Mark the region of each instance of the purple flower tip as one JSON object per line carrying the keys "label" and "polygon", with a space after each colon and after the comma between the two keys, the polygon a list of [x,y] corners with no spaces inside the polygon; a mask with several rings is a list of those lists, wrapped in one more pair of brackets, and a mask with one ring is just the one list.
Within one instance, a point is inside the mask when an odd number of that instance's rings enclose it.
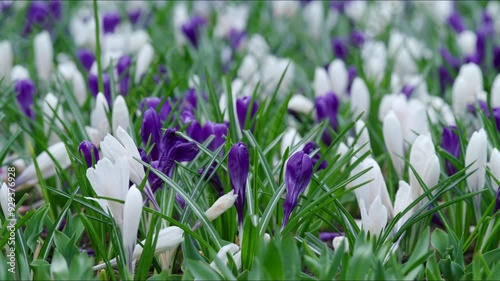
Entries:
{"label": "purple flower tip", "polygon": [[29,79],[24,79],[16,81],[15,85],[14,90],[17,94],[17,99],[22,110],[29,118],[34,119],[35,117],[33,109],[33,105],[34,103],[33,99],[36,90],[35,85],[33,81]]}
{"label": "purple flower tip", "polygon": [[[303,149],[303,152],[309,155],[310,154],[315,150],[318,148],[318,147],[315,142],[311,141],[311,142],[306,143]],[[316,163],[321,159],[321,155],[318,151],[318,153],[314,155],[311,159],[314,167],[315,165],[316,167]],[[326,161],[327,160],[324,160],[318,165],[317,170],[318,171],[326,169],[327,165],[328,165]]]}
{"label": "purple flower tip", "polygon": [[150,153],[153,159],[158,159],[159,147],[161,140],[161,131],[162,125],[159,117],[157,112],[152,108],[150,108],[144,112],[141,128],[141,136],[143,144],[147,145],[148,141],[153,147]]}
{"label": "purple flower tip", "polygon": [[348,83],[347,92],[350,96],[350,92],[352,85],[352,84],[354,80],[357,76],[357,70],[355,66],[354,65],[350,65],[347,70],[348,74]]}
{"label": "purple flower tip", "polygon": [[123,55],[118,61],[116,67],[117,72],[119,81],[119,90],[121,95],[127,95],[130,87],[130,78],[129,69],[132,63],[132,59],[127,55]]}
{"label": "purple flower tip", "polygon": [[237,210],[239,223],[242,224],[244,217],[244,208],[246,195],[245,191],[246,183],[248,176],[250,160],[248,151],[244,143],[239,142],[231,148],[228,157],[228,170],[232,187],[234,191],[238,196],[236,200],[235,205]]}
{"label": "purple flower tip", "polygon": [[104,33],[111,33],[115,32],[116,27],[118,26],[121,20],[120,14],[116,12],[109,12],[104,15],[102,20],[103,28]]}
{"label": "purple flower tip", "polygon": [[466,30],[466,28],[462,18],[459,12],[455,10],[452,13],[449,17],[448,19],[448,23],[453,30],[457,33],[460,33]]}
{"label": "purple flower tip", "polygon": [[407,84],[402,88],[401,93],[405,95],[407,98],[408,99],[410,98],[415,89],[415,86],[408,84]]}
{"label": "purple flower tip", "polygon": [[285,227],[293,210],[297,205],[299,196],[304,192],[310,181],[313,173],[313,166],[312,161],[309,156],[302,151],[299,151],[292,155],[288,160],[286,165],[285,176],[285,184],[287,191],[285,202],[283,203],[284,215],[282,229]]}
{"label": "purple flower tip", "polygon": [[[339,105],[338,98],[335,93],[329,93],[324,96],[321,96],[316,99],[315,104],[318,121],[322,121],[326,119],[329,121],[330,126],[333,130],[337,130],[338,126],[337,121],[337,116]],[[323,141],[327,144],[331,143],[331,138],[329,130],[325,130],[323,137]]]}
{"label": "purple flower tip", "polygon": [[341,59],[344,60],[347,58],[348,54],[348,52],[347,43],[343,40],[339,38],[333,38],[332,41],[332,48],[334,53],[336,57]]}
{"label": "purple flower tip", "polygon": [[239,49],[240,45],[241,46],[245,39],[247,35],[246,31],[242,30],[234,29],[236,28],[231,28],[228,34],[228,39],[232,49],[235,50]]}
{"label": "purple flower tip", "polygon": [[198,16],[194,16],[187,22],[182,25],[181,28],[182,31],[186,37],[191,43],[196,49],[198,46],[198,39],[201,28],[205,25],[207,21],[204,17]]}
{"label": "purple flower tip", "polygon": [[99,161],[99,157],[98,148],[92,143],[89,141],[85,140],[80,143],[80,144],[78,148],[79,151],[85,160],[85,162],[88,168],[92,167],[92,165],[98,161]]}
{"label": "purple flower tip", "polygon": [[[111,89],[110,78],[108,74],[104,73],[103,72],[102,76],[104,91],[104,95],[108,103],[108,105],[112,105],[111,94]],[[98,75],[94,74],[90,74],[88,78],[88,84],[91,94],[96,97],[99,92],[99,82]]]}
{"label": "purple flower tip", "polygon": [[[157,110],[162,101],[160,98],[156,97],[147,97],[149,98],[144,98],[141,102],[139,106],[140,110],[144,111],[150,108]],[[170,113],[172,109],[172,108],[169,101],[167,99],[163,104],[160,110],[159,117],[162,122],[166,120]]]}
{"label": "purple flower tip", "polygon": [[92,66],[95,61],[95,57],[91,50],[85,49],[81,49],[77,51],[77,54],[76,54],[80,62],[84,68],[89,72]]}

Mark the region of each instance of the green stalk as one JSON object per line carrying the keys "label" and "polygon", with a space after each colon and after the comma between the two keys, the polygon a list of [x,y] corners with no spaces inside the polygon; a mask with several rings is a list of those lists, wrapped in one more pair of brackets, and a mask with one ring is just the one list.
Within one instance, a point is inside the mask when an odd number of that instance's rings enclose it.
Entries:
{"label": "green stalk", "polygon": [[98,84],[99,92],[103,93],[104,94],[103,82],[102,78],[101,57],[100,35],[100,26],[98,14],[98,9],[97,0],[93,0],[94,16],[95,23],[96,43],[96,58],[98,69]]}

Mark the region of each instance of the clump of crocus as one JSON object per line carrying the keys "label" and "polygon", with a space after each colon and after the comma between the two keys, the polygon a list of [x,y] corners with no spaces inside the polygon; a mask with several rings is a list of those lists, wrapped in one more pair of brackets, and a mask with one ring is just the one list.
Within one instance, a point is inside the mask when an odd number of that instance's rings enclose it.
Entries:
{"label": "clump of crocus", "polygon": [[86,140],[85,140],[80,143],[80,144],[78,148],[79,151],[82,155],[85,160],[85,164],[87,165],[87,168],[89,168],[99,161],[99,155],[97,147],[91,142]]}
{"label": "clump of crocus", "polygon": [[296,206],[298,202],[298,198],[304,191],[308,185],[311,179],[313,172],[313,163],[311,159],[308,155],[301,151],[299,151],[292,155],[288,160],[286,165],[285,176],[285,184],[287,191],[285,202],[283,203],[284,215],[282,229],[285,227],[293,210]]}
{"label": "clump of crocus", "polygon": [[244,143],[239,142],[233,146],[229,153],[228,158],[228,170],[232,187],[236,195],[238,196],[235,203],[238,215],[239,224],[242,225],[244,217],[245,194],[246,184],[248,176],[250,160],[248,151]]}

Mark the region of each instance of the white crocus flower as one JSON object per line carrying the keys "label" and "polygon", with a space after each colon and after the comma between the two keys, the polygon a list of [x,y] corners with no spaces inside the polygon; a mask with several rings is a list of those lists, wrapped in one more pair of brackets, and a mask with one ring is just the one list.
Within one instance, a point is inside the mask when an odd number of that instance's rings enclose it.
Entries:
{"label": "white crocus flower", "polygon": [[[129,187],[129,174],[130,170],[127,158],[125,155],[116,159],[115,164],[109,158],[103,158],[96,163],[95,168],[92,167],[87,170],[86,175],[96,194],[100,197],[105,197],[125,201]],[[87,198],[97,202],[101,207],[105,211],[114,218],[118,226],[123,230],[123,204],[115,201],[103,199]]]}
{"label": "white crocus flower", "polygon": [[258,62],[262,62],[268,55],[270,51],[270,48],[267,43],[265,39],[259,34],[253,34],[247,42],[246,44],[246,48],[248,52],[248,54],[252,55],[256,58]]}
{"label": "white crocus flower", "polygon": [[[156,245],[154,255],[157,255],[166,252],[170,251],[174,251],[184,240],[184,231],[180,228],[176,226],[172,226],[161,229],[159,232]],[[142,240],[140,244],[136,244],[133,252],[132,257],[133,261],[137,260],[142,256],[143,249],[142,245],[146,244],[146,240]],[[107,267],[105,263],[101,263],[93,267],[93,270],[101,270]],[[115,258],[109,261],[113,267],[117,263]],[[153,235],[153,241],[157,238]]]}
{"label": "white crocus flower", "polygon": [[500,153],[497,148],[494,148],[491,152],[489,166],[490,170],[492,174],[493,178],[491,178],[491,185],[494,191],[498,190],[499,185],[496,183],[495,179],[500,182]]}
{"label": "white crocus flower", "polygon": [[263,62],[261,76],[262,78],[261,83],[263,88],[262,92],[270,94],[274,92],[279,84],[280,88],[277,90],[281,93],[289,93],[291,85],[295,76],[295,67],[293,63],[290,59],[284,58],[279,58],[271,55],[267,55]]}
{"label": "white crocus flower", "polygon": [[312,38],[317,40],[321,37],[323,29],[324,19],[324,12],[323,5],[322,1],[312,1],[311,3],[307,4],[303,10],[304,19],[308,28],[309,33],[312,37]]}
{"label": "white crocus flower", "polygon": [[366,207],[365,202],[361,199],[360,209],[363,229],[368,232],[373,236],[377,236],[381,234],[387,223],[388,212],[385,206],[383,205],[379,195],[378,195],[373,202],[369,206],[368,213]]}
{"label": "white crocus flower", "polygon": [[330,79],[327,72],[324,68],[318,66],[315,70],[313,83],[313,87],[316,98],[317,97],[323,96],[332,91],[331,88]]}
{"label": "white crocus flower", "polygon": [[28,79],[30,78],[29,72],[24,66],[18,65],[13,66],[10,73],[11,81],[15,81],[19,80]]}
{"label": "white crocus flower", "polygon": [[391,109],[384,119],[383,124],[383,135],[386,148],[388,151],[393,165],[399,177],[402,178],[404,171],[404,144],[402,132],[402,128],[399,120],[393,111]]}
{"label": "white crocus flower", "polygon": [[348,83],[348,72],[344,62],[340,59],[334,59],[330,64],[328,68],[328,74],[330,79],[331,87],[334,93],[343,98],[346,94]]}
{"label": "white crocus flower", "polygon": [[[284,155],[285,152],[287,148],[293,149],[291,148],[297,144],[297,143],[301,141],[302,138],[299,133],[295,128],[291,127],[290,127],[286,129],[282,138],[281,145],[281,155]],[[290,155],[294,152],[290,150]],[[299,150],[303,148],[297,148]]]}
{"label": "white crocus flower", "polygon": [[0,81],[2,81],[6,84],[10,82],[10,76],[13,63],[13,56],[12,45],[10,41],[4,40],[6,41],[0,41]]}
{"label": "white crocus flower", "polygon": [[[416,172],[420,177],[427,188],[430,189],[434,187],[438,182],[440,174],[440,163],[435,151],[434,145],[430,136],[426,134],[422,134],[416,139],[411,149],[409,162]],[[425,192],[411,168],[409,166],[409,173],[410,185],[412,188],[412,198],[415,200]],[[422,202],[426,202],[428,200],[424,198]]]}
{"label": "white crocus flower", "polygon": [[288,18],[292,17],[296,14],[300,7],[300,5],[299,1],[291,0],[292,1],[288,0],[284,1],[272,1],[272,7],[273,15],[278,18]]}
{"label": "white crocus flower", "polygon": [[[216,256],[222,263],[226,264],[228,263],[228,259],[227,255],[228,253],[232,256],[236,266],[239,271],[241,268],[241,252],[240,247],[235,244],[231,243],[229,244],[224,246],[220,248],[220,249]],[[213,269],[219,272],[220,272],[219,269],[216,264],[214,260],[210,265]]]}
{"label": "white crocus flower", "polygon": [[456,115],[463,115],[465,111],[467,105],[474,103],[479,94],[483,91],[483,77],[481,69],[477,65],[473,63],[467,63],[469,64],[462,65],[458,75],[454,82],[452,89],[452,107]]}
{"label": "white crocus flower", "polygon": [[477,37],[476,33],[470,30],[466,30],[457,35],[457,43],[463,55],[475,54],[476,50],[476,45]]}
{"label": "white crocus flower", "polygon": [[500,107],[500,73],[498,74],[497,74],[492,84],[491,91],[490,90],[491,98],[491,104],[492,108]]}
{"label": "white crocus flower", "polygon": [[122,236],[124,248],[125,251],[127,264],[128,264],[129,272],[133,273],[133,252],[136,244],[137,234],[141,217],[142,211],[143,202],[141,193],[134,185],[128,190],[124,205],[123,218],[124,226],[122,230]]}
{"label": "white crocus flower", "polygon": [[[395,197],[394,206],[394,218],[398,214],[402,212],[413,202],[412,193],[412,188],[406,182],[401,180],[399,183],[399,187]],[[399,219],[396,225],[395,231],[398,231],[411,216],[414,211],[410,210]]]}
{"label": "white crocus flower", "polygon": [[113,104],[112,120],[112,124],[113,132],[117,132],[115,131],[119,128],[117,127],[121,127],[126,131],[127,131],[130,125],[130,121],[129,112],[127,106],[127,105],[123,96],[119,95],[120,96],[117,96]]}
{"label": "white crocus flower", "polygon": [[38,76],[41,80],[48,81],[50,78],[52,72],[53,50],[52,42],[49,33],[46,31],[44,31],[34,37],[34,51],[35,63]]}
{"label": "white crocus flower", "polygon": [[364,153],[370,152],[371,148],[370,140],[369,135],[368,129],[365,124],[362,120],[358,120],[355,124],[355,130],[358,140],[357,138],[356,145],[356,149],[363,147],[359,152],[358,151],[357,157],[361,157]]}
{"label": "white crocus flower", "polygon": [[[62,170],[66,169],[70,166],[71,162],[63,142],[58,142],[48,147],[47,151],[42,152],[35,160],[41,173],[43,179],[46,179],[55,175],[56,175],[56,165],[54,162],[54,160],[59,164],[59,166]],[[37,174],[36,169],[34,163],[28,165],[17,179],[16,182],[17,186],[26,185],[32,185],[38,182]]]}
{"label": "white crocus flower", "polygon": [[78,71],[75,71],[72,76],[71,80],[70,81],[72,89],[73,94],[75,97],[79,105],[82,106],[85,102],[87,98],[87,94],[86,85],[83,75]]}
{"label": "white crocus flower", "polygon": [[300,94],[294,94],[290,99],[288,105],[288,110],[299,113],[307,114],[311,113],[314,109],[314,103],[310,100],[304,96]]}
{"label": "white crocus flower", "polygon": [[452,110],[449,104],[444,101],[441,97],[435,96],[430,96],[428,102],[427,114],[429,115],[429,119],[434,125],[441,122],[448,125],[455,125],[456,123],[454,115]]}
{"label": "white crocus flower", "polygon": [[367,9],[367,2],[363,0],[354,0],[356,1],[352,1],[346,2],[345,11],[346,15],[355,22],[357,22],[361,21]]}
{"label": "white crocus flower", "polygon": [[[485,183],[485,167],[487,159],[487,136],[485,130],[481,128],[480,130],[473,133],[467,146],[465,157],[465,166],[470,166],[466,172],[472,174],[466,179],[468,188],[470,192],[474,192],[479,190],[483,188]],[[479,209],[479,205],[481,197],[479,193],[474,199],[475,199],[476,208]]]}
{"label": "white crocus flower", "polygon": [[102,93],[98,93],[98,94],[95,100],[95,106],[91,113],[90,120],[90,127],[86,127],[87,134],[89,135],[91,141],[97,146],[102,139],[111,131],[109,122],[107,116],[107,112],[109,111],[109,107],[106,99]]}
{"label": "white crocus flower", "polygon": [[238,70],[238,75],[241,79],[247,83],[254,84],[260,79],[258,62],[256,58],[252,55],[248,54],[243,58],[243,60]]}
{"label": "white crocus flower", "polygon": [[378,84],[382,81],[385,73],[387,61],[387,51],[385,46],[383,42],[377,41],[369,41],[364,43],[361,52],[363,63],[363,67],[367,78],[372,80]]}
{"label": "white crocus flower", "polygon": [[367,87],[364,81],[360,77],[356,77],[353,82],[351,90],[351,102],[350,107],[353,114],[353,118],[357,118],[362,112],[363,114],[360,120],[367,120],[368,118],[370,106],[370,95]]}
{"label": "white crocus flower", "polygon": [[142,77],[147,71],[154,57],[155,52],[153,48],[150,44],[145,44],[140,50],[137,56],[136,71],[135,70],[134,83],[138,84],[142,78]]}
{"label": "white crocus flower", "polygon": [[247,21],[250,11],[248,5],[228,5],[220,10],[217,16],[217,20],[216,24],[214,28],[214,35],[218,37],[224,37],[228,35],[232,28],[236,30],[241,31],[245,30],[247,25]]}

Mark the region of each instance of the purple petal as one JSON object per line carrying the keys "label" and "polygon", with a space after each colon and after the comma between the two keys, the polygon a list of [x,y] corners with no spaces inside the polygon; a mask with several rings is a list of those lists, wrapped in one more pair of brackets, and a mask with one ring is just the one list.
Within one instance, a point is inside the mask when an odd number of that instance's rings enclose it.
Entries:
{"label": "purple petal", "polygon": [[89,72],[92,66],[95,61],[95,57],[91,50],[85,49],[81,49],[77,51],[77,56],[80,62],[84,68]]}
{"label": "purple petal", "polygon": [[114,33],[116,28],[120,23],[121,19],[120,14],[117,12],[109,12],[104,15],[102,20],[103,28],[104,33]]}
{"label": "purple petal", "polygon": [[34,120],[35,116],[33,109],[33,105],[34,103],[33,98],[35,94],[36,90],[35,85],[33,81],[29,79],[24,79],[16,81],[15,85],[14,90],[17,94],[17,99],[22,110],[30,118]]}
{"label": "purple petal", "polygon": [[258,104],[255,100],[252,105],[252,102],[251,104],[252,98],[250,97],[241,97],[243,98],[238,98],[236,101],[236,109],[239,123],[242,130],[247,127],[246,124],[246,120],[248,109],[249,111],[251,106],[251,113],[249,117],[248,121],[252,121],[258,109]]}
{"label": "purple petal", "polygon": [[123,95],[129,94],[128,93],[130,86],[130,71],[129,69],[132,63],[132,60],[130,56],[126,55],[123,55],[118,61],[116,67],[117,72],[119,81],[119,86],[120,94]]}
{"label": "purple petal", "polygon": [[186,23],[181,26],[182,31],[186,37],[195,48],[199,47],[198,46],[198,41],[201,28],[205,25],[207,21],[204,17],[198,16],[194,16]]}
{"label": "purple petal", "polygon": [[319,238],[324,242],[332,241],[333,239],[337,237],[342,236],[342,234],[337,232],[320,232],[319,234]]}
{"label": "purple petal", "polygon": [[[458,135],[456,132],[456,126],[446,126],[443,127],[441,147],[446,151],[458,159],[460,156],[460,144]],[[457,169],[447,160],[445,160],[446,170],[448,175],[452,175],[456,173]]]}
{"label": "purple petal", "polygon": [[245,191],[246,183],[248,177],[249,167],[250,160],[248,151],[244,143],[240,142],[232,147],[229,153],[228,158],[228,170],[231,183],[232,187],[234,191],[238,196],[236,200],[235,205],[237,209],[239,223],[242,224],[244,217],[244,208],[246,195]]}
{"label": "purple petal", "polygon": [[[112,103],[111,96],[111,87],[109,75],[105,73],[102,73],[102,77],[104,90],[104,95],[109,105],[113,104]],[[88,78],[88,82],[89,88],[93,96],[97,96],[99,92],[99,84],[98,75],[94,74],[90,74]]]}
{"label": "purple petal", "polygon": [[496,70],[500,70],[500,46],[498,46],[494,48],[493,55],[493,66]]}
{"label": "purple petal", "polygon": [[410,98],[412,94],[415,89],[415,86],[408,84],[407,84],[402,88],[401,93],[405,95],[408,100]]}
{"label": "purple petal", "polygon": [[[303,152],[309,155],[310,154],[315,150],[318,148],[318,147],[315,142],[311,141],[311,142],[306,143],[303,149]],[[311,158],[313,166],[316,166],[316,163],[320,160],[321,156],[321,155],[319,152]],[[323,170],[326,169],[326,168],[328,164],[324,159],[319,165],[317,168],[317,171]]]}
{"label": "purple petal", "polygon": [[230,45],[233,50],[237,50],[241,46],[247,35],[246,31],[242,30],[234,29],[236,28],[231,28],[228,34],[228,38]]}
{"label": "purple petal", "polygon": [[495,204],[494,213],[496,213],[500,208],[500,187],[497,191],[496,196],[496,200]]}
{"label": "purple petal", "polygon": [[[89,141],[86,140],[82,141],[78,148],[78,149],[83,156],[85,160],[85,162],[88,168],[92,167],[92,165],[98,161],[99,161],[99,157],[98,148],[92,143]],[[92,155],[94,160],[93,162],[92,160]]]}
{"label": "purple petal", "polygon": [[150,140],[150,145],[154,145],[150,153],[153,159],[158,159],[159,155],[159,147],[161,143],[161,131],[162,125],[159,117],[157,112],[153,108],[149,108],[149,109],[145,111],[143,118],[141,129],[141,136],[143,144],[147,145],[149,138]]}
{"label": "purple petal", "polygon": [[449,17],[448,19],[448,23],[453,30],[457,33],[460,33],[466,30],[466,28],[462,18],[459,12],[455,10],[452,13]]}
{"label": "purple petal", "polygon": [[224,144],[225,142],[224,136],[226,136],[228,131],[228,127],[227,125],[223,123],[223,124],[214,123],[209,121],[203,126],[202,131],[203,140],[209,139],[208,138],[212,135],[214,135],[214,138],[208,147],[213,151],[217,150],[220,146]]}
{"label": "purple petal", "polygon": [[344,60],[347,58],[348,54],[348,50],[347,45],[345,41],[339,38],[333,38],[332,41],[332,48],[334,53],[336,57],[341,59]]}

